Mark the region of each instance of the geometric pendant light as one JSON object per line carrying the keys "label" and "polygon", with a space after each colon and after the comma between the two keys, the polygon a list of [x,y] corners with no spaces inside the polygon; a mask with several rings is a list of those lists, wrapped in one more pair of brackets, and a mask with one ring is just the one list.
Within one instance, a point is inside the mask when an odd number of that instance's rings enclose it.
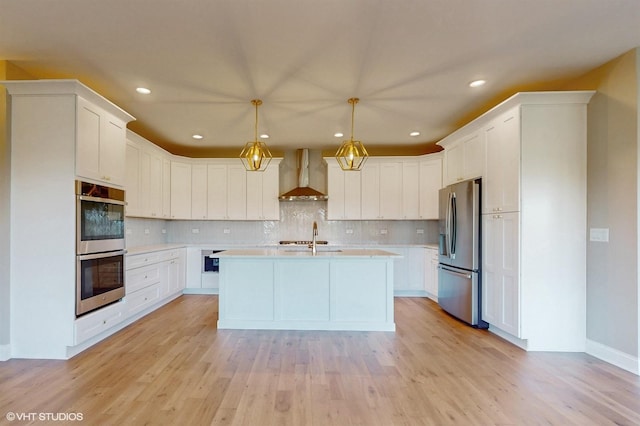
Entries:
{"label": "geometric pendant light", "polygon": [[250,102],[255,106],[255,127],[254,142],[247,142],[240,154],[240,158],[247,171],[264,171],[270,163],[272,156],[266,144],[258,140],[258,108],[262,103],[260,99],[255,99]]}
{"label": "geometric pendant light", "polygon": [[335,157],[343,171],[360,171],[369,156],[364,146],[361,141],[357,141],[353,139],[354,118],[355,105],[359,102],[359,98],[348,98],[348,103],[352,105],[351,128],[351,139],[343,142],[336,152]]}

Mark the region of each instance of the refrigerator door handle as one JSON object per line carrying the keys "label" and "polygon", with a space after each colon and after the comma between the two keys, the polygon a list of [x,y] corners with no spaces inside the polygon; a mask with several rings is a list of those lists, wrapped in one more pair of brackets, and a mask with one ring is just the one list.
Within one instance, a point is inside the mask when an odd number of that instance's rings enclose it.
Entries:
{"label": "refrigerator door handle", "polygon": [[448,193],[447,205],[445,219],[445,224],[444,247],[446,253],[443,254],[447,257],[450,257],[451,253],[450,249],[451,244],[450,233],[450,215],[451,197],[451,193]]}
{"label": "refrigerator door handle", "polygon": [[459,272],[455,270],[445,267],[447,266],[439,265],[439,269],[440,269],[449,273],[468,279],[472,279],[472,275],[469,273],[465,273]]}
{"label": "refrigerator door handle", "polygon": [[455,259],[456,252],[457,234],[457,211],[456,196],[455,192],[451,193],[450,202],[450,217],[451,215],[450,224],[450,254],[452,259]]}

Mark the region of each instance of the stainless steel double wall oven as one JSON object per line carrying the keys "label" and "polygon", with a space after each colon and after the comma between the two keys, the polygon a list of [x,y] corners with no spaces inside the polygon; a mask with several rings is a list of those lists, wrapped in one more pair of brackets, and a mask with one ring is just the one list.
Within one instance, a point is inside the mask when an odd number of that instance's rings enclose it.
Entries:
{"label": "stainless steel double wall oven", "polygon": [[124,282],[125,266],[125,227],[124,223],[125,194],[124,190],[76,180],[76,237],[76,272],[77,276],[76,317],[121,299],[125,294]]}

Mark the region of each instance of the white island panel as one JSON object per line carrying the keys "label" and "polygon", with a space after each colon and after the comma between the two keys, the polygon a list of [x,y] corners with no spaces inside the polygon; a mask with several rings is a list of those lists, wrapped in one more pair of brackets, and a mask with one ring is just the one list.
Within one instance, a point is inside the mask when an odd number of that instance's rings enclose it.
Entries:
{"label": "white island panel", "polygon": [[295,260],[278,262],[277,280],[279,284],[276,299],[276,309],[280,314],[280,320],[291,321],[328,321],[330,317],[329,281],[330,261],[315,261]]}
{"label": "white island panel", "polygon": [[228,250],[217,255],[220,259],[220,307],[218,329],[263,329],[395,331],[393,307],[393,262],[398,255],[380,250],[344,250],[324,251],[315,256],[307,252],[267,249]]}
{"label": "white island panel", "polygon": [[274,317],[274,263],[267,260],[253,259],[246,259],[242,261],[231,260],[226,268],[221,268],[221,281],[233,283],[233,285],[221,286],[219,300],[220,317],[232,320],[267,321],[272,321]]}

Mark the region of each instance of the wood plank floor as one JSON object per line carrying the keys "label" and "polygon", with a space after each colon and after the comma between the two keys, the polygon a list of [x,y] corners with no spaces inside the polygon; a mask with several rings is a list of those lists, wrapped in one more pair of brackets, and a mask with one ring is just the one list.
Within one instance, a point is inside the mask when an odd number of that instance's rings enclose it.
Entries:
{"label": "wood plank floor", "polygon": [[6,413],[82,413],[83,424],[102,425],[444,425],[640,425],[640,377],[584,354],[525,352],[486,331],[471,329],[442,312],[436,303],[422,298],[395,298],[397,332],[328,332],[216,330],[217,296],[183,296],[95,346],[68,361],[14,360],[0,363],[0,424],[26,424],[6,419]]}

